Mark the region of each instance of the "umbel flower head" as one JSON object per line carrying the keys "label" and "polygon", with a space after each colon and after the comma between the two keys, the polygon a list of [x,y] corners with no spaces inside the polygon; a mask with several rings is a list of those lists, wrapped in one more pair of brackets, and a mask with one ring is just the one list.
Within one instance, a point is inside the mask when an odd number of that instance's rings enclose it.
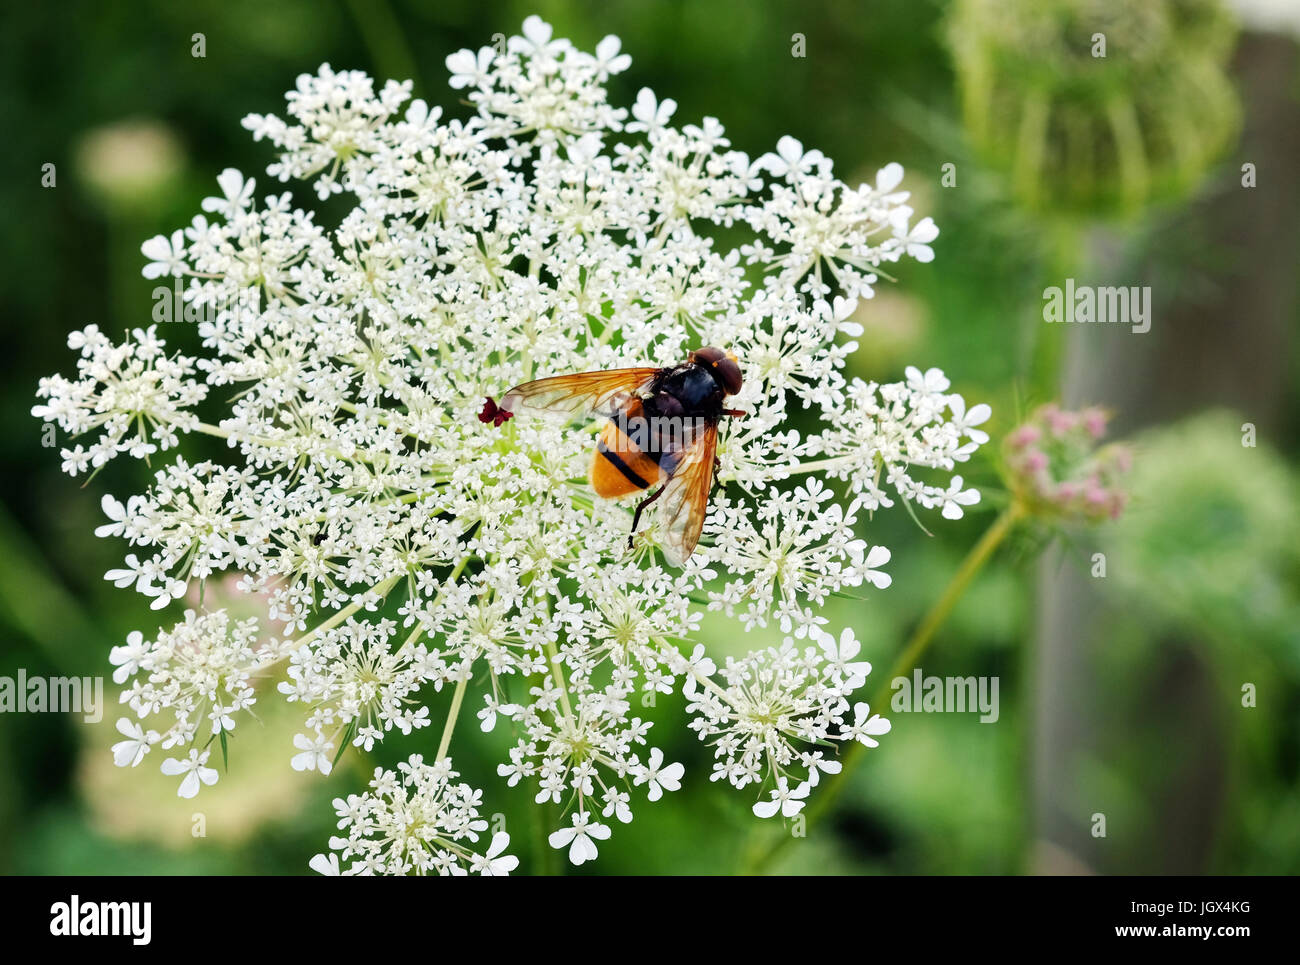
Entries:
{"label": "umbel flower head", "polygon": [[1006,460],[1015,497],[1032,513],[1045,518],[1096,522],[1120,517],[1128,498],[1120,480],[1131,468],[1131,451],[1124,445],[1112,444],[1098,448],[1097,442],[1104,436],[1109,416],[1104,410],[1094,406],[1077,411],[1064,410],[1054,402],[1039,407],[1025,422],[1009,433],[1004,442]]}
{"label": "umbel flower head", "polygon": [[967,132],[982,161],[1005,176],[1018,201],[1035,210],[1061,215],[1124,216],[1152,203],[1176,201],[1190,195],[1234,140],[1240,123],[1240,109],[1228,70],[1237,29],[1228,2],[1209,0],[956,0],[948,17],[948,33]]}
{"label": "umbel flower head", "polygon": [[[35,414],[80,439],[62,452],[65,470],[78,475],[124,453],[157,466],[150,490],[121,500],[105,495],[103,536],[124,539],[130,552],[108,578],[166,610],[195,584],[226,572],[269,601],[268,625],[188,610],[171,630],[132,636],[112,653],[127,708],[117,760],[134,766],[160,746],[186,797],[219,776],[206,755],[227,741],[259,699],[279,696],[302,707],[303,725],[285,762],[326,773],[349,744],[366,751],[398,730],[423,748],[397,773],[379,769],[368,793],[339,802],[341,836],[312,867],[341,872],[508,872],[507,837],[498,833],[478,851],[480,792],[458,782],[448,754],[453,723],[468,705],[486,730],[508,726],[516,739],[498,774],[565,811],[550,843],[585,863],[638,806],[679,788],[685,768],[665,758],[636,709],[652,696],[679,693],[692,729],[716,751],[715,779],[754,789],[759,816],[796,814],[843,741],[874,742],[889,726],[853,697],[870,670],[851,631],[828,633],[820,608],[829,595],[866,583],[886,588],[889,552],[859,535],[868,514],[901,501],[954,518],[979,497],[951,472],[988,438],[976,428],[988,407],[967,405],[935,368],[883,386],[844,375],[861,329],[851,317],[892,261],[932,259],[933,222],[915,218],[896,163],[856,188],[836,178],[831,160],[787,137],[756,160],[732,148],[716,118],[674,127],[675,103],[642,90],[630,110],[608,103],[604,81],[630,64],[613,36],[585,54],[531,17],[503,55],[490,48],[450,56],[451,83],[475,109],[465,121],[408,97],[410,85],[325,68],[297,80],[284,117],[251,115],[244,126],[277,149],[270,180],[307,182],[321,199],[345,196],[347,213],[328,227],[284,193],[259,196],[255,180],[229,170],[190,226],[144,244],[146,277],[177,276],[200,316],[201,354],[169,353],[155,327],[116,343],[92,326],[72,336],[77,375],[42,380]],[[666,563],[653,513],[629,550],[630,506],[596,499],[587,480],[594,427],[539,418],[482,424],[482,400],[530,378],[596,369],[675,364],[700,345],[721,345],[744,362],[744,391],[732,401],[748,414],[721,429],[716,483],[701,544],[683,569]],[[779,625],[784,644],[714,659],[692,638],[704,608],[730,613],[745,627]],[[197,432],[228,440],[226,459],[193,463],[174,453],[182,435]],[[747,230],[748,241],[727,249],[709,237],[716,226]],[[430,702],[451,706],[444,724],[430,719]]]}

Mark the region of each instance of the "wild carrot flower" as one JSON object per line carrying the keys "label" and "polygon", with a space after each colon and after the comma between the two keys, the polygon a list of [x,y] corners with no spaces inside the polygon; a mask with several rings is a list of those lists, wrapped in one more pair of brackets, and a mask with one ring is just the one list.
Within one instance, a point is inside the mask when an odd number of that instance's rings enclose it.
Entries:
{"label": "wild carrot flower", "polygon": [[1052,403],[1040,407],[1022,424],[1009,433],[1004,442],[1007,465],[1012,477],[1012,487],[1027,509],[1047,519],[1072,519],[1094,521],[1117,518],[1125,506],[1127,495],[1119,480],[1130,468],[1131,454],[1128,448],[1117,443],[1097,448],[1097,442],[1104,436],[1109,416],[1103,409],[1091,407],[1078,411],[1067,411]]}
{"label": "wild carrot flower", "polygon": [[[955,517],[979,496],[949,474],[981,444],[986,407],[968,407],[936,369],[884,386],[848,377],[843,368],[863,329],[851,317],[892,261],[931,258],[934,223],[915,219],[896,164],[856,188],[834,176],[831,160],[787,137],[757,160],[732,148],[718,119],[673,127],[674,103],[643,89],[630,110],[608,103],[604,81],[630,64],[613,37],[584,54],[532,17],[505,51],[463,51],[447,59],[453,84],[475,109],[464,121],[409,97],[410,85],[322,67],[288,93],[287,116],[250,115],[244,126],[277,149],[270,180],[307,182],[321,199],[345,195],[348,209],[333,225],[232,169],[187,228],[145,242],[146,277],[177,276],[200,316],[201,354],[168,352],[156,326],[116,343],[92,326],[72,336],[77,375],[42,380],[34,414],[83,439],[63,452],[65,470],[82,474],[121,454],[164,461],[147,493],[104,500],[104,536],[124,539],[131,551],[108,578],[166,610],[209,577],[239,573],[241,589],[268,597],[267,625],[191,609],[151,640],[136,633],[112,653],[127,708],[117,761],[134,765],[157,743],[184,756],[225,740],[258,700],[279,696],[302,707],[303,729],[285,755],[295,769],[327,772],[347,746],[367,750],[393,733],[429,732],[432,695],[452,691],[441,740],[394,772],[378,769],[368,793],[338,801],[341,835],[311,865],[322,872],[508,872],[505,833],[483,841],[482,792],[457,782],[448,757],[452,725],[468,699],[485,730],[509,726],[517,740],[498,770],[505,783],[566,808],[550,842],[581,864],[640,806],[680,787],[683,765],[666,760],[637,709],[650,695],[682,692],[693,729],[716,750],[715,778],[755,790],[758,814],[794,813],[822,774],[835,771],[834,742],[874,740],[889,727],[853,697],[869,670],[851,633],[831,636],[819,611],[828,595],[867,583],[886,588],[889,552],[859,535],[867,514],[902,500]],[[653,518],[629,551],[630,507],[595,499],[587,480],[592,427],[525,418],[487,427],[477,417],[484,399],[530,378],[594,369],[677,362],[703,344],[724,345],[744,362],[743,417],[722,429],[711,509],[700,547],[682,570],[665,563]],[[776,620],[786,642],[719,665],[691,640],[705,606],[736,615],[746,628]],[[228,441],[225,459],[192,463],[175,453],[182,435],[197,431]],[[212,776],[202,756],[165,763],[189,794]],[[747,230],[748,240],[730,249],[709,236],[715,226]]]}

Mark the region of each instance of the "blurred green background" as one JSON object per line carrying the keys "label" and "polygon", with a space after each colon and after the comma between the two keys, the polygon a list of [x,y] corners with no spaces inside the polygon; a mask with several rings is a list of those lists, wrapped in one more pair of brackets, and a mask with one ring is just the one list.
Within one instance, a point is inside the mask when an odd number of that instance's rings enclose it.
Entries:
{"label": "blurred green background", "polygon": [[[1126,3],[1111,0],[806,2],[593,0],[321,2],[101,2],[10,5],[0,35],[0,118],[10,137],[0,156],[0,329],[5,337],[0,489],[0,674],[109,674],[108,648],[157,624],[138,596],[114,590],[101,575],[121,560],[120,542],[93,539],[101,494],[141,491],[145,467],[115,461],[86,488],[63,474],[30,409],[39,376],[72,368],[65,333],[93,322],[112,332],[149,323],[153,283],[140,278],[142,240],[187,224],[225,166],[259,175],[271,156],[239,127],[246,112],[279,112],[296,76],[322,64],[415,79],[415,95],[454,109],[444,57],[513,32],[534,11],[584,49],[615,32],[634,63],[614,84],[614,102],[629,105],[641,85],[679,101],[678,123],[720,117],[735,146],[757,157],[788,133],[834,157],[838,174],[854,184],[891,159],[904,163],[917,211],[941,225],[933,265],[909,264],[866,305],[855,375],[893,381],[907,364],[942,367],[968,400],[992,403],[994,440],[965,472],[986,497],[963,521],[922,532],[900,512],[873,522],[870,539],[894,549],[890,590],[827,604],[830,623],[853,625],[880,677],[1000,505],[996,441],[1038,402],[1106,404],[1137,452],[1130,510],[1120,522],[1089,530],[1020,532],[977,579],[923,661],[925,674],[998,676],[1001,717],[984,725],[973,714],[901,714],[833,810],[783,853],[773,870],[812,873],[1297,873],[1300,869],[1300,521],[1297,505],[1297,257],[1300,252],[1300,67],[1288,3],[1254,0],[1247,24],[1209,0]],[[229,775],[189,803],[153,767],[113,768],[114,706],[96,726],[53,714],[0,716],[0,871],[12,873],[301,873],[332,832],[331,798],[361,789],[369,769],[422,748],[397,736],[368,759],[353,755],[328,779],[290,771],[292,718],[259,702],[266,733],[233,742]],[[745,796],[708,782],[709,752],[685,729],[680,696],[649,711],[667,757],[687,764],[685,789],[646,806],[602,848],[593,873],[733,873],[763,842]],[[1114,326],[1049,326],[1042,321],[1042,290],[1072,277],[1080,284],[1151,286],[1154,321],[1145,336]],[[493,771],[509,738],[461,726],[453,753],[467,780],[485,789],[485,811],[504,813],[526,872],[544,864],[528,791],[506,789]],[[711,646],[751,649],[775,637],[723,635],[706,619]],[[173,346],[193,346],[193,328],[175,324],[162,333]],[[1090,558],[1107,553],[1107,577],[1092,577]],[[206,837],[191,834],[195,812],[206,814]],[[1242,446],[1242,424],[1256,427],[1257,446]],[[1255,685],[1256,706],[1242,707],[1242,685]],[[206,57],[192,57],[193,34],[203,33]],[[42,187],[44,164],[55,164],[55,186]]]}

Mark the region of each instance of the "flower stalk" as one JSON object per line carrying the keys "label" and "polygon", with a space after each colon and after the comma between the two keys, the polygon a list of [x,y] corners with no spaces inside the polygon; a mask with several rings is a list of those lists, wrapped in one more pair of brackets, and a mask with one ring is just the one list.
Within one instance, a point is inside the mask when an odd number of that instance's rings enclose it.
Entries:
{"label": "flower stalk", "polygon": [[[891,670],[873,695],[869,705],[877,712],[886,717],[893,680],[911,673],[919,663],[942,626],[976,577],[1019,522],[1027,516],[1027,511],[1018,500],[1013,500],[988,528],[969,552],[939,597],[924,616],[897,657]],[[866,749],[862,744],[855,743],[840,757],[841,771],[824,779],[818,795],[805,811],[807,824],[814,825],[831,810],[846,788]],[[761,874],[767,871],[775,860],[795,838],[786,833],[769,839],[752,851],[745,870],[749,874]]]}

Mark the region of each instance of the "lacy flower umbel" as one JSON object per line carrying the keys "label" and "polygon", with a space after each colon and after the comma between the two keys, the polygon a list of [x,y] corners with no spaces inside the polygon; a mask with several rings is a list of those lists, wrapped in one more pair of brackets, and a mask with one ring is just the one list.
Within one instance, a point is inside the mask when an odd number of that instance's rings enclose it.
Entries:
{"label": "lacy flower umbel", "polygon": [[[74,476],[127,452],[156,470],[147,493],[102,500],[108,521],[96,534],[126,541],[125,561],[106,578],[177,614],[187,591],[220,574],[239,574],[241,590],[266,596],[269,623],[187,608],[169,630],[133,634],[110,654],[126,708],[114,756],[123,767],[153,757],[190,798],[218,779],[218,763],[261,699],[298,705],[303,723],[285,763],[326,773],[349,744],[363,753],[398,730],[420,750],[395,771],[377,768],[368,790],[337,799],[339,833],[311,866],[330,873],[505,873],[518,864],[482,814],[506,784],[564,809],[550,842],[580,865],[639,807],[679,788],[685,768],[665,758],[637,710],[648,696],[680,693],[690,726],[717,754],[711,778],[749,789],[758,817],[797,815],[845,741],[872,745],[890,726],[855,697],[870,670],[850,629],[829,631],[818,610],[830,594],[867,583],[887,588],[889,552],[858,535],[871,513],[902,501],[956,519],[979,495],[950,473],[984,441],[988,406],[967,406],[935,368],[883,386],[843,375],[862,329],[851,318],[889,262],[932,259],[933,222],[915,219],[896,163],[856,188],[835,178],[830,160],[787,137],[756,161],[731,148],[717,119],[673,127],[674,102],[642,90],[629,111],[607,102],[605,80],[631,63],[612,36],[585,54],[530,17],[503,55],[492,48],[450,56],[451,83],[475,108],[469,120],[446,119],[399,84],[323,67],[288,94],[286,117],[249,115],[244,126],[277,149],[270,181],[306,181],[322,200],[341,194],[352,205],[333,226],[230,169],[189,227],[145,243],[146,277],[178,276],[188,302],[209,307],[198,356],[170,353],[152,326],[117,344],[92,325],[72,335],[77,375],[43,379],[34,413],[77,439],[61,456]],[[531,379],[590,370],[675,364],[706,344],[733,353],[744,365],[744,388],[727,402],[746,414],[720,425],[715,480],[701,542],[682,568],[665,561],[658,507],[649,508],[630,550],[631,503],[596,498],[586,477],[599,422],[536,417],[486,427],[478,418],[484,399]],[[516,740],[488,793],[460,782],[449,751],[454,723],[467,707],[485,729],[508,727]],[[778,624],[785,642],[741,656],[712,657],[691,638],[706,606],[750,628]],[[175,451],[189,432],[227,440],[224,459],[192,463]],[[726,250],[708,236],[714,226],[750,229],[748,242]],[[819,428],[803,435],[787,419],[796,411]],[[445,722],[430,720],[428,701],[451,706]]]}

